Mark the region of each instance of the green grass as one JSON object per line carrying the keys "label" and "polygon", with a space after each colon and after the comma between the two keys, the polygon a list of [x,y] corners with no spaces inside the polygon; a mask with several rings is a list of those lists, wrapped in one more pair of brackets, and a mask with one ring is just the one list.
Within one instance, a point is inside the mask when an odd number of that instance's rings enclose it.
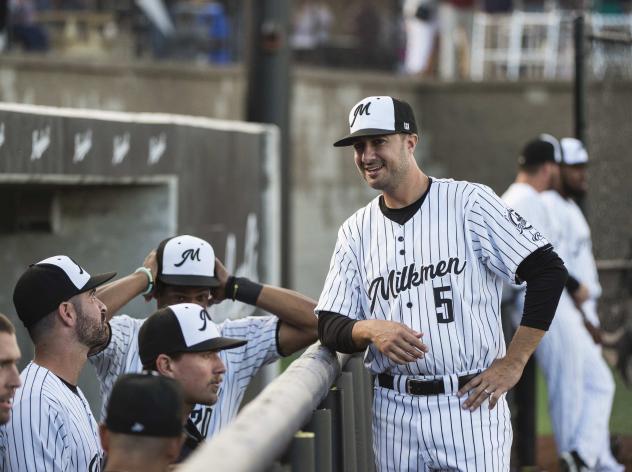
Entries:
{"label": "green grass", "polygon": [[[615,397],[610,422],[610,432],[614,434],[632,435],[632,389],[626,387],[617,371],[613,371],[616,383],[616,388]],[[548,435],[552,434],[551,420],[548,411],[548,400],[545,381],[541,372],[538,368],[537,377],[537,429],[538,435]]]}

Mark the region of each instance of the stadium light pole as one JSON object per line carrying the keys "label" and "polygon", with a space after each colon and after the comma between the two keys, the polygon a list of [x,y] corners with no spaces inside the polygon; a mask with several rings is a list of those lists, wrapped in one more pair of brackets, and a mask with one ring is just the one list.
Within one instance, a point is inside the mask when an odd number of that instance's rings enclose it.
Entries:
{"label": "stadium light pole", "polygon": [[249,31],[248,48],[246,61],[248,66],[248,78],[246,108],[246,121],[276,124],[280,129],[281,214],[281,286],[290,286],[290,263],[291,247],[290,234],[291,222],[290,207],[291,167],[289,157],[289,108],[291,84],[289,71],[290,61],[290,51],[288,41],[290,6],[290,0],[250,0],[246,5],[247,15],[246,24]]}

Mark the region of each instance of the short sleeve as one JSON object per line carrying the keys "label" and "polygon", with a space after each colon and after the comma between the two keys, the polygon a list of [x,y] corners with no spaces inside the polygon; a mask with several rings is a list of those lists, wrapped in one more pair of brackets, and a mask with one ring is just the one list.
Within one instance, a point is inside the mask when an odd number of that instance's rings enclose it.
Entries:
{"label": "short sleeve", "polygon": [[481,261],[489,270],[503,278],[507,282],[512,284],[516,283],[516,271],[521,262],[529,255],[539,248],[549,244],[543,235],[524,218],[514,210],[507,208],[500,198],[489,188],[481,185],[477,185],[477,191],[473,192],[468,203],[466,219],[466,225],[472,244],[473,250]]}
{"label": "short sleeve", "polygon": [[361,281],[357,256],[352,249],[349,243],[350,236],[347,225],[343,225],[339,231],[335,248],[331,260],[328,274],[315,311],[317,315],[322,311],[338,313],[360,321],[366,318],[362,303],[362,296]]}

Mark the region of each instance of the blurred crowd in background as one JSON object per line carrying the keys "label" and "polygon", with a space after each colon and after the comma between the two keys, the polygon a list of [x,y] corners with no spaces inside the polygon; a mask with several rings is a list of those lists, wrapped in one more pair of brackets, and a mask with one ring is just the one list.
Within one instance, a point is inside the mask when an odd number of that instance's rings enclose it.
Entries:
{"label": "blurred crowd in background", "polygon": [[[317,66],[371,69],[426,77],[483,79],[491,66],[510,78],[524,75],[520,66],[511,73],[512,61],[537,66],[545,78],[567,78],[569,73],[559,66],[568,55],[570,28],[565,28],[577,10],[581,10],[595,17],[594,24],[602,29],[615,28],[632,35],[632,0],[353,0],[342,2],[331,0],[291,0],[289,42],[295,63]],[[106,57],[115,59],[150,58],[160,60],[193,61],[222,65],[240,62],[244,57],[249,0],[7,0],[1,3],[0,51],[44,52],[66,56]],[[521,57],[526,49],[530,49],[530,60]]]}

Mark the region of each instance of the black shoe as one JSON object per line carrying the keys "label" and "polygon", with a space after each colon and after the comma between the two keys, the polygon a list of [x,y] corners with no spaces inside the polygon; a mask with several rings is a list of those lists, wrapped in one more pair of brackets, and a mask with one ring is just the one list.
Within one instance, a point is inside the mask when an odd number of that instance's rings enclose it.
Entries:
{"label": "black shoe", "polygon": [[563,453],[560,457],[560,472],[589,472],[590,470],[586,463],[582,459],[576,451],[569,452]]}

